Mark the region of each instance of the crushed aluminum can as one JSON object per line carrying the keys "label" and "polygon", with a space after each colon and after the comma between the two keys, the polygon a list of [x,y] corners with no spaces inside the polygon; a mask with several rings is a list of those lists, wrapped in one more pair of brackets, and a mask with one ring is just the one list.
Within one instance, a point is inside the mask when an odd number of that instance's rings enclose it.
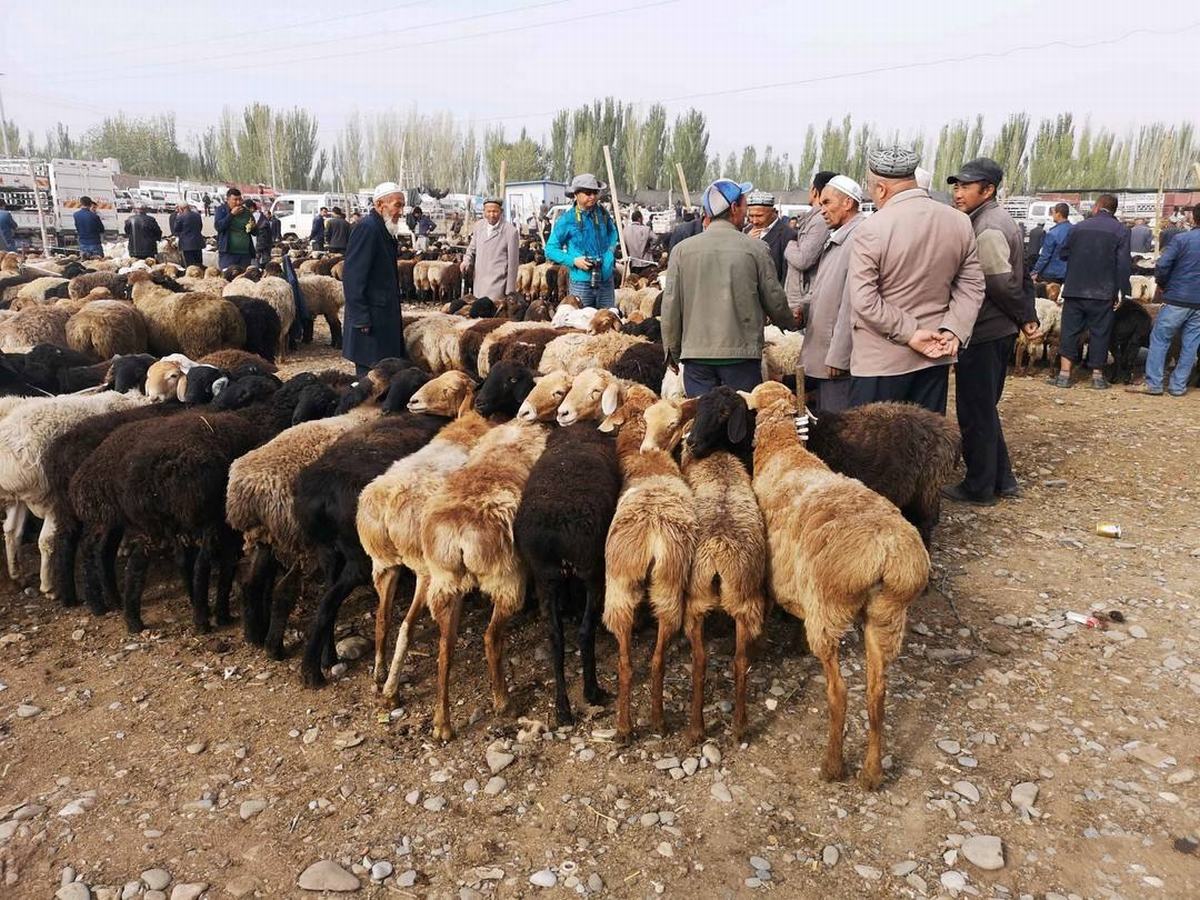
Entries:
{"label": "crushed aluminum can", "polygon": [[1065,618],[1069,621],[1083,625],[1089,628],[1103,628],[1104,624],[1101,620],[1093,616],[1071,611],[1065,612]]}
{"label": "crushed aluminum can", "polygon": [[1122,536],[1122,526],[1117,523],[1109,523],[1103,522],[1097,524],[1095,528],[1095,533],[1100,536],[1118,539]]}

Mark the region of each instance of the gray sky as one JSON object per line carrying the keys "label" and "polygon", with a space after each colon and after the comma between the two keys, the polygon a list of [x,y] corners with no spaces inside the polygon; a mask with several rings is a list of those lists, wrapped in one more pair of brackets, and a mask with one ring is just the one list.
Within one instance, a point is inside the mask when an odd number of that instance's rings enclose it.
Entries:
{"label": "gray sky", "polygon": [[[0,83],[8,117],[39,134],[60,119],[77,135],[109,113],[175,112],[181,141],[217,119],[222,108],[254,101],[307,107],[319,117],[322,141],[331,142],[349,112],[417,108],[424,113],[446,110],[480,125],[501,121],[512,135],[524,124],[535,137],[546,133],[553,110],[611,94],[629,102],[665,101],[671,115],[694,104],[708,115],[711,153],[752,143],[799,156],[807,123],[846,115],[906,133],[930,132],[948,118],[983,113],[992,131],[1008,113],[1025,110],[1036,118],[1065,110],[1118,129],[1157,119],[1179,121],[1200,111],[1200,5],[1190,0],[1165,0],[1145,5],[1105,0],[930,0],[902,3],[856,0],[817,4],[768,0],[344,0],[249,0],[233,3],[40,1],[32,3],[0,2],[7,35]],[[1100,46],[1034,48],[1056,42]],[[783,82],[779,87],[734,91]]]}

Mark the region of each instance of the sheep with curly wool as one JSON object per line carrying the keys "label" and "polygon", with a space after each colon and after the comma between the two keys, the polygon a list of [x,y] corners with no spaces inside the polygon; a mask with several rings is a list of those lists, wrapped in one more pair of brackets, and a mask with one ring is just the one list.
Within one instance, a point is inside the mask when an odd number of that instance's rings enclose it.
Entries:
{"label": "sheep with curly wool", "polygon": [[610,331],[598,334],[568,334],[548,343],[538,365],[539,371],[547,372],[562,368],[571,374],[576,374],[588,368],[610,369],[630,347],[646,342],[644,337],[627,335],[617,331]]}
{"label": "sheep with curly wool", "polygon": [[127,289],[127,277],[114,271],[91,271],[77,276],[70,280],[68,288],[68,297],[75,299],[86,297],[94,288],[101,287],[106,288],[113,298],[124,299]]}
{"label": "sheep with curly wool", "polygon": [[342,347],[342,326],[339,316],[344,303],[344,291],[341,281],[326,274],[299,275],[298,280],[307,314],[303,325],[304,343],[311,343],[313,336],[313,322],[317,316],[324,317],[329,330],[331,346],[337,348]]}
{"label": "sheep with curly wool", "polygon": [[692,699],[687,741],[698,744],[705,732],[703,708],[707,658],[704,636],[704,620],[712,611],[720,609],[734,620],[736,628],[734,664],[735,696],[733,726],[734,741],[742,741],[747,725],[747,680],[750,647],[761,631],[767,607],[765,588],[766,554],[765,526],[749,473],[752,431],[749,412],[741,398],[731,388],[720,386],[698,399],[680,401],[660,400],[646,411],[647,434],[644,445],[670,451],[678,444],[689,421],[692,426],[683,452],[682,471],[695,499],[697,538],[686,599],[684,624],[692,649]]}
{"label": "sheep with curly wool", "polygon": [[89,303],[66,321],[65,336],[67,344],[71,349],[89,356],[97,360],[110,360],[113,356],[141,353],[147,349],[147,329],[143,316],[131,303],[121,300],[97,300]]}
{"label": "sheep with curly wool", "polygon": [[25,352],[38,344],[50,344],[67,348],[66,325],[72,314],[71,310],[50,303],[29,305],[0,320],[0,351],[11,353]]}
{"label": "sheep with curly wool", "polygon": [[863,621],[866,655],[868,732],[867,751],[858,780],[864,789],[875,790],[882,782],[883,729],[886,667],[900,653],[908,607],[927,585],[930,560],[919,533],[890,502],[861,483],[834,472],[803,446],[795,429],[796,399],[782,384],[766,382],[744,397],[757,415],[754,443],[754,489],[768,529],[768,590],[778,605],[804,622],[809,647],[823,665],[829,709],[829,728],[821,775],[827,780],[839,780],[844,773],[843,750],[847,691],[839,663],[839,642],[856,621]]}
{"label": "sheep with curly wool", "polygon": [[245,323],[236,306],[221,297],[196,293],[176,293],[168,287],[154,282],[149,273],[136,271],[128,275],[133,302],[146,318],[149,348],[159,354],[181,352],[194,359],[224,347],[240,347],[245,344],[246,332]]}

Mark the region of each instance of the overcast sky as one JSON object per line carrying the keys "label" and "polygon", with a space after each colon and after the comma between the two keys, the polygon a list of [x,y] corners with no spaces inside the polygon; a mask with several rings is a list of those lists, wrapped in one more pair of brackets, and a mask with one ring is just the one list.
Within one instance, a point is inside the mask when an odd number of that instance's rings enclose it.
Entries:
{"label": "overcast sky", "polygon": [[307,107],[320,118],[322,141],[332,141],[349,112],[393,109],[447,110],[481,125],[501,121],[512,135],[524,124],[535,137],[545,133],[554,110],[608,95],[645,104],[663,100],[672,114],[693,105],[707,113],[713,150],[726,151],[751,143],[799,156],[807,123],[845,115],[907,133],[930,132],[948,118],[983,113],[991,130],[1009,113],[1026,110],[1036,118],[1065,110],[1120,129],[1150,120],[1196,120],[1200,105],[1200,5],[1192,0],[1163,0],[1146,4],[1100,0],[841,0],[835,4],[753,0],[298,0],[235,3],[0,0],[6,35],[0,84],[8,118],[39,134],[61,119],[76,135],[118,109],[134,115],[174,111],[182,141],[217,119],[222,108],[254,101]]}

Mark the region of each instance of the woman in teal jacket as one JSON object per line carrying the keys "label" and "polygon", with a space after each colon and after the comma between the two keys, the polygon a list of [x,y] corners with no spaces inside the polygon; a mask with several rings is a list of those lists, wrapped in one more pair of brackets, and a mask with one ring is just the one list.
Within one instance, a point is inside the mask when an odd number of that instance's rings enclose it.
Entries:
{"label": "woman in teal jacket", "polygon": [[598,202],[600,191],[606,187],[590,174],[575,176],[569,188],[576,204],[573,208],[562,213],[557,220],[547,241],[546,254],[548,259],[569,268],[571,293],[579,298],[583,306],[598,308],[612,308],[615,302],[613,274],[618,234],[612,217]]}

